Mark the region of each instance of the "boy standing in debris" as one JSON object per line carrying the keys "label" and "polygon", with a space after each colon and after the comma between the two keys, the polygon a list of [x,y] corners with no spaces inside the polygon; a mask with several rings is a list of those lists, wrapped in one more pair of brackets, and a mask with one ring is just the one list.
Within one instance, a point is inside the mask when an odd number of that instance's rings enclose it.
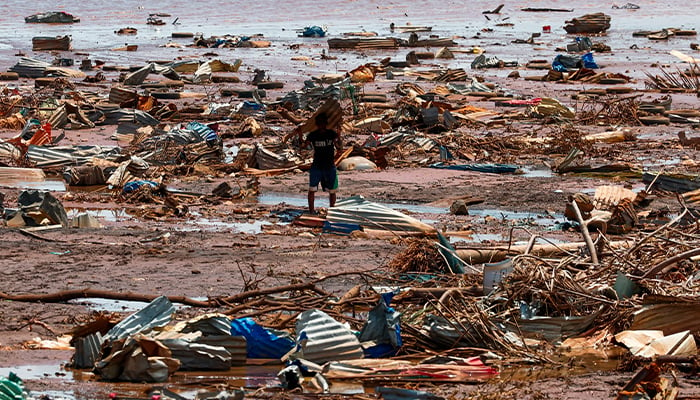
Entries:
{"label": "boy standing in debris", "polygon": [[307,147],[310,143],[314,151],[313,160],[309,175],[308,207],[310,213],[314,213],[314,209],[315,193],[318,189],[319,182],[323,190],[329,192],[329,201],[330,207],[335,206],[336,200],[336,193],[338,186],[337,171],[335,165],[335,151],[342,151],[342,143],[339,133],[333,130],[328,128],[328,117],[326,113],[319,113],[315,118],[315,122],[317,129],[309,133],[302,146]]}

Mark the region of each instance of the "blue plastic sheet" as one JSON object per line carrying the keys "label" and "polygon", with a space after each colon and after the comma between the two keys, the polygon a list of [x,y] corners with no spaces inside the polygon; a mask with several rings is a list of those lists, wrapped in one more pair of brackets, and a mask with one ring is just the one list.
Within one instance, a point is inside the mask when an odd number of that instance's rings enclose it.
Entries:
{"label": "blue plastic sheet", "polygon": [[148,185],[155,189],[156,188],[158,187],[158,184],[155,182],[147,180],[139,180],[137,181],[133,181],[126,183],[123,187],[123,193],[131,193],[139,189],[145,185]]}
{"label": "blue plastic sheet", "polygon": [[562,72],[566,72],[572,69],[578,69],[582,67],[592,69],[598,69],[599,67],[595,61],[591,52],[590,52],[580,56],[564,55],[560,54],[555,57],[552,63],[552,68],[557,71]]}
{"label": "blue plastic sheet", "polygon": [[517,172],[518,166],[514,165],[504,164],[479,164],[481,163],[468,164],[450,165],[439,162],[430,165],[431,168],[444,169],[463,171],[472,171],[490,173],[512,173]]}
{"label": "blue plastic sheet", "polygon": [[325,29],[319,26],[308,26],[310,27],[305,27],[302,33],[303,38],[304,37],[317,37],[315,38],[325,37],[326,33]]}
{"label": "blue plastic sheet", "polygon": [[340,235],[348,235],[354,231],[363,230],[359,224],[347,223],[336,222],[324,221],[323,228],[323,232],[339,234]]}
{"label": "blue plastic sheet", "polygon": [[231,336],[244,336],[247,341],[247,358],[262,358],[279,359],[291,350],[295,346],[295,342],[290,338],[279,335],[259,325],[251,318],[241,318],[231,321]]}
{"label": "blue plastic sheet", "polygon": [[219,137],[217,133],[206,125],[196,121],[192,121],[186,125],[186,129],[193,131],[204,141],[208,144],[214,144],[219,141]]}
{"label": "blue plastic sheet", "polygon": [[598,69],[599,67],[595,61],[591,52],[587,52],[589,53],[584,54],[581,58],[583,65],[584,68],[594,69]]}

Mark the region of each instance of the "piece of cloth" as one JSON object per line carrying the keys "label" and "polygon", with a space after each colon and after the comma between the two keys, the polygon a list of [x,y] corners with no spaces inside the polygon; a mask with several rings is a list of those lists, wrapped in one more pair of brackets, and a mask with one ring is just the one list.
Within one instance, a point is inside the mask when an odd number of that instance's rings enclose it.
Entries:
{"label": "piece of cloth", "polygon": [[322,169],[327,169],[334,167],[335,145],[335,140],[339,138],[339,134],[335,130],[326,129],[322,131],[316,130],[309,133],[306,140],[313,146],[314,154],[312,166]]}
{"label": "piece of cloth", "polygon": [[321,184],[322,189],[331,193],[334,193],[338,187],[337,171],[335,166],[328,168],[319,168],[312,165],[309,175],[309,191],[318,191],[318,185]]}

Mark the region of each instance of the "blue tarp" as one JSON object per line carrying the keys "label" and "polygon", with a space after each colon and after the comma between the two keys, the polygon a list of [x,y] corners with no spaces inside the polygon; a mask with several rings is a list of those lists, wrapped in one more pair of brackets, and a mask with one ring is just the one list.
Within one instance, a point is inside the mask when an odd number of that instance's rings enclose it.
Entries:
{"label": "blue tarp", "polygon": [[513,173],[518,170],[518,166],[514,165],[504,164],[482,164],[478,163],[468,164],[450,165],[439,162],[430,165],[431,168],[445,169],[463,171],[472,171],[490,173]]}
{"label": "blue tarp", "polygon": [[279,335],[274,332],[259,325],[251,318],[241,318],[231,321],[231,336],[244,336],[247,341],[247,358],[262,358],[279,359],[295,347],[295,343],[291,338]]}
{"label": "blue tarp", "polygon": [[303,38],[304,37],[317,37],[315,38],[325,37],[326,33],[325,29],[319,26],[308,26],[310,27],[305,27],[302,33]]}
{"label": "blue tarp", "polygon": [[194,132],[204,141],[208,144],[214,144],[219,141],[219,137],[216,132],[206,125],[196,121],[192,121],[187,124],[185,128]]}
{"label": "blue tarp", "polygon": [[363,230],[359,224],[336,222],[324,221],[323,228],[323,232],[332,233],[343,235],[348,235],[354,231]]}
{"label": "blue tarp", "polygon": [[151,186],[154,189],[158,187],[158,184],[155,182],[147,180],[140,180],[136,181],[132,181],[127,183],[123,186],[123,193],[130,193],[135,191],[141,188],[142,186],[147,185]]}
{"label": "blue tarp", "polygon": [[598,69],[599,67],[595,61],[591,52],[590,52],[580,56],[564,55],[560,54],[555,57],[552,63],[552,68],[557,71],[562,72],[566,72],[570,69],[577,69],[581,68]]}

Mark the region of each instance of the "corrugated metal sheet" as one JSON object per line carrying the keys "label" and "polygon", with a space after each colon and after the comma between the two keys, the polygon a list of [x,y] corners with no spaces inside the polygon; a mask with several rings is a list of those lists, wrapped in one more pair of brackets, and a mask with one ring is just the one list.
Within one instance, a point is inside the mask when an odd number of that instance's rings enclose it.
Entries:
{"label": "corrugated metal sheet", "polygon": [[304,122],[300,129],[301,133],[307,133],[317,129],[315,122],[315,117],[321,113],[326,113],[328,120],[327,128],[336,129],[343,123],[343,111],[339,103],[336,99],[332,98],[325,101],[314,113],[311,117]]}
{"label": "corrugated metal sheet", "polygon": [[133,100],[137,98],[138,96],[137,92],[133,90],[128,89],[119,87],[112,87],[110,90],[108,100],[110,103],[121,104],[127,101]]}
{"label": "corrugated metal sheet", "polygon": [[632,202],[636,197],[636,193],[621,186],[600,186],[596,188],[593,202],[595,209],[606,211],[612,211],[617,206],[618,206],[623,199],[628,199]]}
{"label": "corrugated metal sheet", "polygon": [[408,140],[413,143],[414,143],[419,146],[425,151],[429,151],[433,149],[438,146],[438,143],[434,140],[430,138],[424,137],[413,137]]}
{"label": "corrugated metal sheet", "polygon": [[108,125],[114,125],[122,123],[138,123],[141,125],[148,126],[158,125],[160,122],[155,118],[145,111],[134,109],[121,109],[119,108],[112,111],[105,112],[105,121],[101,124]]}
{"label": "corrugated metal sheet", "polygon": [[206,314],[183,322],[177,325],[176,329],[183,333],[194,332],[201,332],[205,335],[226,335],[230,336],[231,325],[231,320],[228,316],[221,314]]}
{"label": "corrugated metal sheet", "polygon": [[161,66],[154,63],[151,63],[138,70],[126,76],[123,82],[124,85],[138,85],[142,84],[150,73],[160,74],[170,79],[179,80],[180,76],[171,68],[167,66]]}
{"label": "corrugated metal sheet", "polygon": [[36,37],[32,38],[32,51],[57,50],[61,50],[66,51],[71,49],[71,42],[72,40],[70,36],[66,35],[67,36],[45,37]]}
{"label": "corrugated metal sheet", "polygon": [[161,338],[157,339],[171,351],[172,357],[178,359],[181,363],[179,370],[228,370],[231,366],[231,355],[224,347],[218,346],[212,346],[192,341],[186,335],[185,337]]}
{"label": "corrugated metal sheet", "polygon": [[264,170],[268,169],[289,168],[301,164],[302,160],[298,157],[288,152],[280,154],[275,153],[265,148],[262,144],[258,143],[256,146],[255,156],[258,168]]}
{"label": "corrugated metal sheet", "polygon": [[66,109],[65,105],[61,105],[55,109],[49,118],[47,122],[51,125],[52,128],[63,128],[68,122],[68,113]]}
{"label": "corrugated metal sheet", "polygon": [[399,40],[395,38],[333,38],[328,40],[328,45],[330,49],[384,49],[399,48]]}
{"label": "corrugated metal sheet", "polygon": [[76,339],[74,346],[75,347],[75,351],[72,362],[72,367],[77,368],[93,368],[95,362],[98,358],[101,351],[102,337],[100,333],[96,332],[85,337]]}
{"label": "corrugated metal sheet", "polygon": [[631,330],[662,330],[666,336],[668,335],[688,330],[697,337],[700,333],[700,303],[697,302],[693,303],[677,303],[657,304],[646,306],[641,310],[634,314]]}
{"label": "corrugated metal sheet", "polygon": [[247,342],[244,336],[218,335],[206,335],[198,338],[195,342],[212,346],[224,347],[230,354],[231,358],[231,365],[245,365],[247,360]]}
{"label": "corrugated metal sheet", "polygon": [[426,234],[435,234],[437,230],[433,227],[407,215],[382,205],[365,200],[362,196],[354,196],[349,198],[338,201],[335,206],[328,209],[327,220],[333,223],[353,223],[371,229],[378,229],[391,231],[412,232],[422,232]]}
{"label": "corrugated metal sheet", "polygon": [[513,327],[516,332],[520,331],[528,333],[532,333],[540,335],[550,341],[555,341],[578,334],[586,330],[593,322],[599,313],[597,312],[587,316],[577,317],[536,317],[529,319],[518,319],[517,327]]}
{"label": "corrugated metal sheet", "polygon": [[363,358],[363,353],[358,339],[349,329],[320,310],[313,309],[301,313],[296,323],[297,343],[301,345],[301,357],[307,360],[318,363],[324,363],[330,361],[354,359]]}
{"label": "corrugated metal sheet", "polygon": [[21,157],[21,151],[13,145],[9,143],[5,142],[0,142],[0,157],[8,157],[14,159]]}
{"label": "corrugated metal sheet", "polygon": [[127,317],[109,330],[103,339],[108,342],[121,339],[158,327],[164,326],[170,322],[171,316],[175,311],[175,307],[166,296],[160,296],[154,300],[145,307],[137,312]]}
{"label": "corrugated metal sheet", "polygon": [[117,147],[86,146],[56,147],[51,148],[40,146],[30,145],[26,155],[28,160],[40,168],[75,165],[82,165],[94,158],[100,158],[110,160],[114,160],[121,150]]}
{"label": "corrugated metal sheet", "polygon": [[14,72],[18,73],[20,77],[33,78],[43,77],[47,68],[52,65],[48,63],[43,61],[25,57],[21,57],[19,62],[9,69],[10,72]]}

